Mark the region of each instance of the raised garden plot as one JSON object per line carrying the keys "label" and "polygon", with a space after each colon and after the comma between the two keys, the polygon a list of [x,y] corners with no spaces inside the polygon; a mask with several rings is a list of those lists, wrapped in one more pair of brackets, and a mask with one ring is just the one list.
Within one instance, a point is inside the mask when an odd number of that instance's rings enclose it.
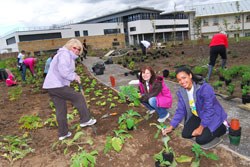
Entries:
{"label": "raised garden plot", "polygon": [[[57,131],[54,114],[53,104],[50,103],[48,94],[45,91],[37,90],[33,83],[22,86],[22,93],[13,100],[8,99],[8,93],[16,87],[6,88],[2,82],[0,91],[1,97],[0,109],[1,107],[0,122],[1,137],[0,140],[1,145],[0,154],[0,166],[9,166],[11,162],[13,166],[60,166],[64,167],[76,164],[80,162],[89,163],[94,163],[97,167],[118,166],[146,166],[150,167],[155,166],[154,155],[160,152],[164,147],[161,134],[156,139],[155,136],[158,130],[155,126],[150,126],[150,123],[156,123],[156,115],[146,121],[144,118],[146,109],[142,107],[138,107],[122,102],[117,92],[105,86],[94,79],[84,67],[78,66],[78,73],[82,74],[83,87],[92,115],[97,118],[96,131],[96,135],[91,127],[83,128],[79,128],[79,117],[71,104],[68,104],[68,120],[73,136],[68,140],[62,142],[58,142]],[[190,166],[196,157],[192,149],[192,143],[187,140],[180,139],[180,129],[178,129],[170,135],[171,140],[167,143],[173,150],[175,154],[175,158],[184,156],[192,157],[192,162],[177,162],[179,166]],[[219,158],[219,160],[211,160],[201,156],[200,166],[214,166],[218,165],[227,166],[246,166],[246,162],[242,159],[223,149],[218,147],[218,148],[210,150],[206,153],[214,152]],[[3,138],[8,135],[17,136],[20,138],[24,137],[28,139],[26,143],[32,150],[20,159],[13,159],[17,156],[12,156],[12,159],[5,158],[4,155],[10,155],[11,151],[3,149],[4,142]],[[136,122],[137,126],[131,131],[119,131],[118,121],[120,116],[130,110],[136,111],[141,115]],[[107,137],[113,138],[112,148],[104,153],[108,146]],[[103,114],[117,112],[119,114],[102,119]],[[35,123],[26,127],[23,121]],[[73,84],[72,86],[77,90],[78,86]],[[42,128],[40,125],[41,121],[43,124]],[[37,91],[30,91],[35,89]]]}

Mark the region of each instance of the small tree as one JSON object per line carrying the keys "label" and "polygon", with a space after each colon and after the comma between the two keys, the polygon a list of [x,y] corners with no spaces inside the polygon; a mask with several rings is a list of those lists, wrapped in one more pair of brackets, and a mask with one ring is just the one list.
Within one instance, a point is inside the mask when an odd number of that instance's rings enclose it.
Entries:
{"label": "small tree", "polygon": [[201,34],[201,20],[202,22],[201,18],[196,17],[194,20],[194,22],[193,27],[194,25],[195,36],[199,38],[197,39],[201,38],[202,34],[201,36],[202,32]]}

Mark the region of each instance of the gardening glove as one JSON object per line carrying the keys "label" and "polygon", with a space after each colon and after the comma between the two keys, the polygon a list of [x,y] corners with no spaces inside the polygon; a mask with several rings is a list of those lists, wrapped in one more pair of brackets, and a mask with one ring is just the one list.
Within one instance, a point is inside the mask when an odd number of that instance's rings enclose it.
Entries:
{"label": "gardening glove", "polygon": [[146,95],[142,95],[141,99],[140,97],[140,102],[148,102],[148,97]]}

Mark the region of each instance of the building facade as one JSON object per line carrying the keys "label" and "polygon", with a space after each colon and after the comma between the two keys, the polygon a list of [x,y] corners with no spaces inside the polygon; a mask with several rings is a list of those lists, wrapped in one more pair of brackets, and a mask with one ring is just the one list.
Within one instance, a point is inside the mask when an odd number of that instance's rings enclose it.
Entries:
{"label": "building facade", "polygon": [[212,38],[213,35],[221,31],[225,31],[229,37],[236,37],[234,38],[250,36],[250,0],[239,0],[237,1],[225,2],[209,4],[185,6],[185,12],[188,16],[189,28],[189,35],[191,40],[197,39],[203,37],[208,38]]}
{"label": "building facade", "polygon": [[[112,41],[109,46],[112,47],[122,47],[130,45],[138,45],[141,40],[146,40],[154,42],[164,42],[174,40],[183,40],[188,39],[188,35],[189,29],[188,24],[188,20],[184,12],[167,13],[163,13],[163,11],[150,8],[140,7],[136,7],[110,14],[87,20],[72,24],[60,26],[42,27],[38,27],[18,30],[8,34],[2,37],[0,41],[0,50],[10,52],[17,52],[23,49],[19,46],[25,46],[21,43],[25,42],[40,41],[61,39],[70,38],[85,38],[97,36],[102,36],[119,34],[123,34],[126,40],[116,42]],[[55,49],[59,46],[47,46],[49,50]],[[44,48],[36,48],[36,52],[40,50],[44,50]],[[90,39],[88,43],[89,45],[93,45]],[[122,45],[118,46],[115,44],[122,43]],[[99,47],[95,45],[96,49]]]}
{"label": "building facade", "polygon": [[[94,39],[94,37],[122,34],[124,35],[124,41],[116,41],[117,40],[115,36],[105,47],[123,47],[131,45],[139,45],[141,40],[147,40],[151,42],[166,42],[176,40],[182,41],[188,39],[211,38],[216,33],[222,31],[226,31],[229,37],[241,37],[250,36],[250,0],[239,0],[239,1],[215,3],[211,4],[185,6],[185,11],[178,11],[167,13],[161,10],[157,10],[153,8],[139,7],[131,8],[110,14],[72,24],[64,25],[56,25],[49,27],[38,27],[26,29],[19,29],[0,38],[0,53],[5,52],[17,52],[21,50],[22,42],[40,41],[40,44],[46,40],[56,40],[74,38],[89,38]],[[90,40],[88,44],[92,45],[96,48],[105,46],[98,42],[98,46]],[[60,46],[47,46],[48,50],[55,49]],[[36,51],[42,50],[45,48],[36,48]]]}

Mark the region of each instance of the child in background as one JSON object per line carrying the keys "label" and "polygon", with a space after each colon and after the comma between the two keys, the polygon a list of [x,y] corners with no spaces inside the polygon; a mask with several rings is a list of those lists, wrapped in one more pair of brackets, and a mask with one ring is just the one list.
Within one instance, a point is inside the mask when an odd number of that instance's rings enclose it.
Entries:
{"label": "child in background", "polygon": [[9,69],[5,69],[6,73],[7,71],[8,77],[6,80],[6,86],[8,86],[8,87],[16,85],[17,83],[14,76]]}

